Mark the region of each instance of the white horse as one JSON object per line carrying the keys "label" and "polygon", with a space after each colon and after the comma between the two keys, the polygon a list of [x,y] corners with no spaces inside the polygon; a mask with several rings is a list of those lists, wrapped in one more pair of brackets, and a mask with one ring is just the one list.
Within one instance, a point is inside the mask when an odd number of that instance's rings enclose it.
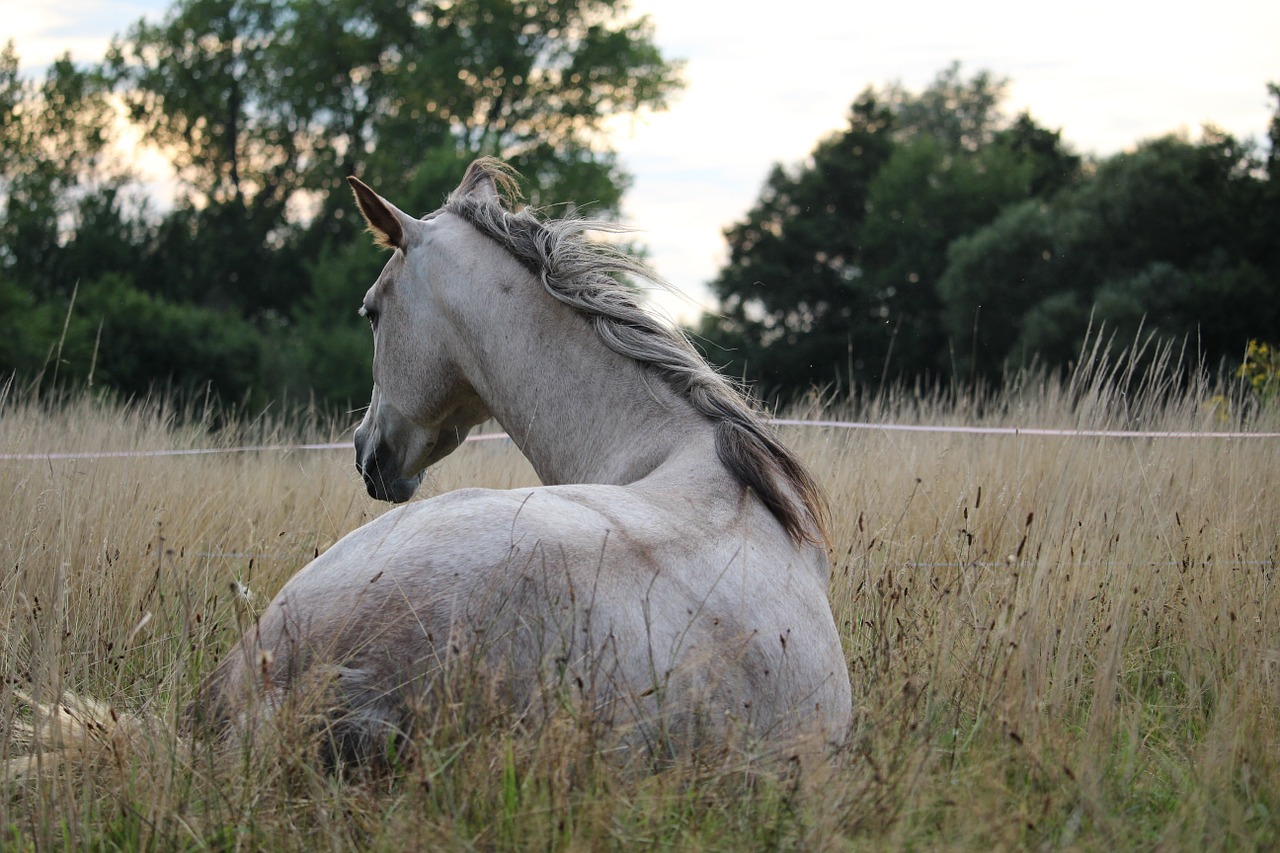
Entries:
{"label": "white horse", "polygon": [[245,724],[252,706],[275,708],[307,679],[327,685],[332,732],[343,752],[360,756],[413,727],[413,712],[430,702],[444,671],[487,680],[516,714],[534,714],[567,697],[630,741],[667,750],[735,727],[766,740],[812,731],[837,741],[851,723],[851,684],[828,600],[823,499],[815,481],[736,391],[701,358],[683,336],[651,317],[614,274],[648,274],[636,261],[580,237],[592,224],[508,209],[515,183],[503,163],[484,158],[474,163],[442,209],[416,220],[352,177],[350,185],[377,244],[394,252],[360,308],[374,330],[372,401],[355,434],[357,466],[372,497],[401,503],[412,497],[426,468],[455,450],[474,426],[494,417],[528,458],[545,486],[507,491],[464,489],[397,508],[349,534],[292,578],[202,691],[202,706],[214,719]]}

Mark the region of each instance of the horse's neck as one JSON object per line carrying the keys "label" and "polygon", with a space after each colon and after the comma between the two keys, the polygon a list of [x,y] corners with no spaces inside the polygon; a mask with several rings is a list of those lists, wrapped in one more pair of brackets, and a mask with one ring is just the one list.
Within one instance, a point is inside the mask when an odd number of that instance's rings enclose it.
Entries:
{"label": "horse's neck", "polygon": [[473,370],[472,383],[490,410],[527,457],[544,483],[632,483],[679,457],[692,474],[700,465],[719,466],[714,450],[714,432],[712,424],[664,382],[633,361],[610,350],[600,340],[587,319],[537,293],[537,304],[499,327],[503,332],[486,344],[484,363]]}

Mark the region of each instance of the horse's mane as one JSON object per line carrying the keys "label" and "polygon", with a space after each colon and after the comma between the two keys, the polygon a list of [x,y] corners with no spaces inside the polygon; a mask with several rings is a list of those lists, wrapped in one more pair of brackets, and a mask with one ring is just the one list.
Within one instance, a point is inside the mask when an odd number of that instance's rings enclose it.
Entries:
{"label": "horse's mane", "polygon": [[[583,231],[625,231],[614,224],[577,219],[544,219],[528,208],[513,212],[506,201],[519,198],[513,169],[497,159],[481,158],[472,163],[458,189],[450,195],[443,209],[459,216],[497,243],[540,279],[548,294],[590,317],[601,341],[613,351],[645,365],[715,424],[718,457],[742,484],[753,490],[796,542],[827,543],[827,508],[823,491],[803,464],[775,435],[763,416],[734,385],[711,367],[683,334],[667,326],[639,304],[633,292],[613,277],[620,274],[660,283],[660,279],[644,264],[611,246],[582,239]],[[497,195],[474,191],[488,180],[498,189]]]}

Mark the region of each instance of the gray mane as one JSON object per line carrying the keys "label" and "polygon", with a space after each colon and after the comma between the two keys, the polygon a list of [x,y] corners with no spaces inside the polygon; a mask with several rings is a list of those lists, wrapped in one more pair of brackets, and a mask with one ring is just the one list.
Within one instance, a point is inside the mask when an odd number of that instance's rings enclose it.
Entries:
{"label": "gray mane", "polygon": [[[666,326],[638,303],[633,293],[612,277],[620,274],[657,282],[657,277],[643,264],[609,246],[583,240],[583,231],[623,231],[612,224],[575,219],[543,220],[527,208],[513,213],[502,200],[518,196],[513,171],[501,161],[484,157],[472,164],[458,189],[450,195],[443,209],[459,216],[499,245],[539,278],[549,295],[590,317],[600,340],[614,352],[643,364],[715,424],[718,457],[742,484],[754,491],[795,541],[825,545],[827,510],[822,490],[799,459],[776,438],[766,421],[722,375],[713,370],[684,335]],[[489,181],[498,193],[474,192]]]}

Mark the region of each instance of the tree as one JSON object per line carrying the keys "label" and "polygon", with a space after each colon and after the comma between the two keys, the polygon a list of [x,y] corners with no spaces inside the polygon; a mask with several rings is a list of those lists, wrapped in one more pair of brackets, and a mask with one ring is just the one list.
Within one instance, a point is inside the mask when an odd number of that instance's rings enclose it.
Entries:
{"label": "tree", "polygon": [[951,241],[990,221],[1005,205],[1038,194],[1050,194],[1075,179],[1081,161],[1063,148],[1058,134],[1039,127],[1025,114],[1011,121],[997,110],[1006,83],[982,72],[965,81],[953,64],[918,96],[895,87],[865,90],[852,105],[848,130],[819,144],[808,162],[796,170],[774,169],[758,202],[744,221],[727,231],[731,258],[711,286],[721,301],[721,316],[707,318],[699,330],[717,360],[727,360],[733,372],[756,380],[767,394],[785,396],[816,386],[883,381],[886,362],[892,376],[945,372],[950,366],[937,291]]}
{"label": "tree", "polygon": [[1257,225],[1257,234],[1263,244],[1256,249],[1258,256],[1264,258],[1264,265],[1273,280],[1280,281],[1280,242],[1273,237],[1280,232],[1280,83],[1268,83],[1268,93],[1275,103],[1267,132],[1267,149],[1265,155],[1265,171],[1266,181],[1263,191],[1261,218]]}
{"label": "tree", "polygon": [[[150,139],[174,151],[176,165],[193,189],[211,203],[239,198],[280,205],[299,189],[329,193],[348,174],[368,170],[387,183],[414,190],[425,158],[445,149],[462,163],[479,154],[498,154],[512,161],[553,198],[568,197],[598,198],[606,211],[617,207],[619,174],[600,133],[603,121],[613,115],[662,106],[679,83],[678,66],[665,60],[653,43],[647,19],[627,20],[622,0],[460,0],[453,2],[346,0],[180,0],[161,23],[138,22],[111,50],[111,63],[134,117]],[[428,172],[439,178],[439,165],[427,164]]]}
{"label": "tree", "polygon": [[[820,143],[808,167],[791,173],[776,165],[748,218],[725,232],[730,246],[730,261],[711,286],[722,302],[719,316],[705,319],[700,336],[729,356],[730,372],[749,376],[765,387],[794,386],[817,373],[827,380],[829,363],[852,347],[851,341],[875,334],[878,321],[872,295],[858,285],[863,277],[861,235],[873,179],[892,153],[891,111],[872,90],[865,91],[851,107],[849,131]],[[814,352],[824,363],[815,365]]]}
{"label": "tree", "polygon": [[[428,210],[439,205],[471,158],[482,153],[502,155],[524,173],[531,203],[571,197],[591,205],[593,216],[615,212],[627,180],[602,133],[605,120],[622,113],[661,108],[679,84],[679,67],[658,52],[648,20],[630,18],[624,0],[392,0],[179,0],[159,22],[139,21],[113,44],[104,67],[145,138],[171,154],[184,189],[176,207],[153,227],[128,278],[134,287],[164,302],[191,303],[248,319],[279,343],[262,360],[259,381],[300,391],[309,382],[345,401],[356,382],[367,385],[369,350],[365,333],[347,307],[325,318],[339,294],[376,274],[378,255],[364,240],[343,178],[358,173],[393,193],[406,208]],[[335,280],[359,272],[360,282]]]}
{"label": "tree", "polygon": [[17,54],[10,41],[0,53],[0,106],[4,110],[0,133],[0,275],[27,288],[36,296],[70,293],[75,283],[61,267],[59,250],[68,232],[74,231],[79,204],[103,177],[98,167],[109,138],[110,114],[104,82],[92,72],[76,68],[66,54],[53,63],[41,84],[25,80],[20,74]]}
{"label": "tree", "polygon": [[1236,361],[1250,337],[1267,338],[1280,320],[1279,277],[1271,259],[1275,236],[1266,234],[1265,206],[1271,183],[1251,147],[1210,128],[1199,143],[1169,135],[1098,163],[1094,177],[1049,199],[1036,199],[1008,208],[990,224],[952,244],[947,269],[939,284],[946,327],[964,371],[989,376],[1037,357],[1049,363],[1065,363],[1074,358],[1089,329],[1101,326],[1113,332],[1119,345],[1130,345],[1140,328],[1168,340],[1190,340],[1210,362],[1223,357]]}
{"label": "tree", "polygon": [[[501,154],[525,173],[532,203],[573,197],[604,217],[616,211],[627,178],[602,134],[605,120],[622,113],[661,108],[679,85],[679,66],[658,53],[648,21],[630,17],[624,0],[391,0],[178,0],[158,22],[139,21],[115,40],[102,67],[81,68],[62,58],[39,83],[20,76],[12,44],[0,54],[0,373],[36,374],[59,351],[58,381],[89,376],[134,393],[159,381],[194,389],[213,379],[219,393],[241,400],[252,386],[261,399],[284,389],[304,397],[312,388],[341,403],[366,394],[371,346],[352,308],[381,263],[351,212],[345,175],[362,173],[412,208],[435,209],[475,154]],[[115,116],[107,96],[113,89],[145,138],[171,157],[181,185],[176,207],[164,212],[147,205],[140,188],[99,165]]]}
{"label": "tree", "polygon": [[110,136],[111,114],[104,81],[94,71],[77,68],[65,54],[52,64],[41,81],[22,76],[15,47],[10,41],[0,52],[0,382],[17,372],[30,376],[40,374],[56,351],[71,296],[87,273],[95,275],[128,247],[108,249],[94,258],[68,250],[77,234],[94,232],[108,218],[98,201],[115,197],[121,178],[108,173],[100,164]]}

